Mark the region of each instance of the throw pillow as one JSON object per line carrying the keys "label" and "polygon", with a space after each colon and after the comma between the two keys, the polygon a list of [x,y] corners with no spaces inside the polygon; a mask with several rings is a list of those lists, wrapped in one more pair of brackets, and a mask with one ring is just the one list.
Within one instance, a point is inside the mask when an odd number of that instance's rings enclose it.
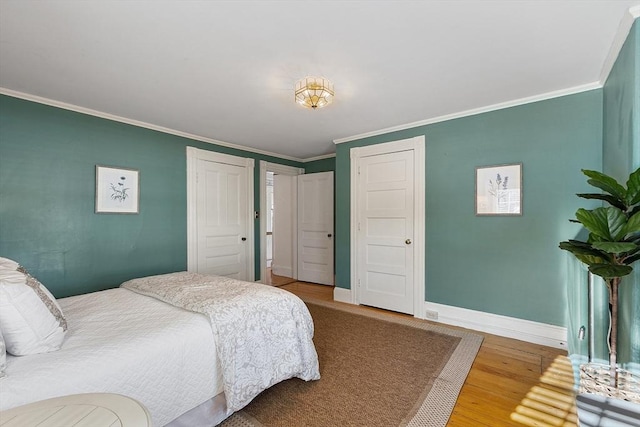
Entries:
{"label": "throw pillow", "polygon": [[67,328],[66,320],[60,307],[51,293],[37,280],[22,268],[19,265],[16,269],[0,268],[0,322],[7,352],[17,356],[42,353],[58,350],[62,344]]}

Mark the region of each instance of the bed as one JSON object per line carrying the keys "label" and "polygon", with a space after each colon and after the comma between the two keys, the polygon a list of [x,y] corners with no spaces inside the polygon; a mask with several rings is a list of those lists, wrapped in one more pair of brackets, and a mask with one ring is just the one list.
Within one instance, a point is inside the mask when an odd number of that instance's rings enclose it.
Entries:
{"label": "bed", "polygon": [[118,288],[57,300],[69,326],[61,348],[57,351],[18,357],[7,354],[5,376],[0,381],[0,411],[31,402],[69,394],[103,392],[123,394],[139,401],[150,411],[154,426],[203,425],[215,425],[246,404],[261,391],[282,380],[294,377],[312,381],[319,378],[318,362],[312,340],[313,323],[304,303],[291,293],[272,287],[220,277],[181,272],[132,280]]}

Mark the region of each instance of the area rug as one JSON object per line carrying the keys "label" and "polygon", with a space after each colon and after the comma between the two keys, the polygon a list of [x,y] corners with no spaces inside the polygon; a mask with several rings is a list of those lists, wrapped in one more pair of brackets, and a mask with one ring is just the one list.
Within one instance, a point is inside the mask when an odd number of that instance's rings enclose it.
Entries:
{"label": "area rug", "polygon": [[482,337],[472,333],[450,329],[411,318],[397,316],[338,303],[308,300],[307,304],[314,320],[315,329],[314,342],[318,353],[322,378],[317,381],[307,382],[297,379],[290,379],[274,386],[260,394],[248,406],[225,421],[223,427],[283,427],[300,426],[313,427],[346,426],[388,427],[393,426],[423,426],[444,427],[449,419],[458,395],[482,342]]}

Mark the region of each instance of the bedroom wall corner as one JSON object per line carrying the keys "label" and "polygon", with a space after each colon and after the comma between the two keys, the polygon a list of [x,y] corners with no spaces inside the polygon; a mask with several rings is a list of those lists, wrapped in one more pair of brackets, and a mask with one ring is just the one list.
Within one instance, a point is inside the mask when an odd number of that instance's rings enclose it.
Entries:
{"label": "bedroom wall corner", "polygon": [[[640,168],[640,19],[636,19],[604,85],[603,120],[603,172],[624,183],[631,172]],[[620,290],[620,309],[619,322],[618,361],[628,368],[640,369],[640,262],[635,262],[633,275],[625,277]],[[596,352],[602,357],[608,360],[608,351],[605,340],[601,340],[596,343]],[[598,323],[600,335],[605,336],[608,325],[607,320],[600,318]],[[604,301],[601,305],[606,306]]]}

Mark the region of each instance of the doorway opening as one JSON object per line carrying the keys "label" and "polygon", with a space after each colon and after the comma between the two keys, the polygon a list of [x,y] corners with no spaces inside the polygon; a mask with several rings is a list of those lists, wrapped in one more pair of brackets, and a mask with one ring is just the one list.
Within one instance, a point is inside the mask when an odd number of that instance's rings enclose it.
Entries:
{"label": "doorway opening", "polygon": [[304,169],[281,165],[260,160],[260,273],[260,282],[274,286],[278,286],[298,280],[297,279],[297,223],[295,215],[297,203],[297,185],[296,176],[304,173]]}
{"label": "doorway opening", "polygon": [[[297,281],[293,277],[292,271],[287,268],[286,258],[291,259],[291,252],[292,248],[291,241],[286,230],[281,230],[282,226],[287,227],[287,222],[291,222],[290,215],[286,211],[285,205],[285,212],[279,212],[280,215],[285,215],[285,218],[278,218],[278,222],[280,234],[274,237],[274,218],[276,213],[274,192],[276,173],[267,170],[266,175],[266,209],[265,213],[266,217],[266,262],[267,268],[264,283],[273,286],[281,286]],[[278,194],[280,193],[284,190],[282,181],[283,177],[279,177],[277,181],[279,182]],[[274,252],[278,252],[275,256],[276,260],[275,271],[274,270]],[[284,186],[289,186],[291,182],[285,182]],[[274,249],[274,239],[278,247]],[[280,203],[281,195],[277,195]],[[291,176],[284,179],[291,180]]]}

